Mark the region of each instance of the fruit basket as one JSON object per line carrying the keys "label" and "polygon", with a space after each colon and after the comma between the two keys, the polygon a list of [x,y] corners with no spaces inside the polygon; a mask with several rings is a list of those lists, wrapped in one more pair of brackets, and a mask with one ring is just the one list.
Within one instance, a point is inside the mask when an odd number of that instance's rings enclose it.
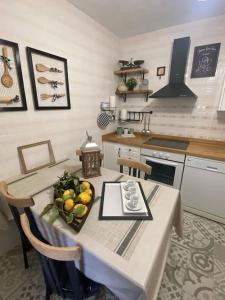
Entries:
{"label": "fruit basket", "polygon": [[65,172],[63,176],[58,179],[60,180],[53,185],[54,191],[54,199],[53,203],[47,205],[42,212],[41,216],[48,214],[50,219],[48,221],[51,225],[60,215],[65,221],[65,222],[75,229],[76,233],[80,231],[86,220],[90,211],[95,198],[95,193],[93,185],[87,181],[81,181],[78,177],[71,174]]}

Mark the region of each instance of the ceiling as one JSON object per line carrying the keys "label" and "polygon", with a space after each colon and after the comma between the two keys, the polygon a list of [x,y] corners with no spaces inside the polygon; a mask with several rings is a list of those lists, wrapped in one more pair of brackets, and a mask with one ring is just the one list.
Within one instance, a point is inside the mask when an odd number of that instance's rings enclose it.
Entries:
{"label": "ceiling", "polygon": [[101,24],[120,37],[124,38],[151,31],[175,25],[182,24],[201,19],[225,14],[225,0],[67,0],[75,6]]}

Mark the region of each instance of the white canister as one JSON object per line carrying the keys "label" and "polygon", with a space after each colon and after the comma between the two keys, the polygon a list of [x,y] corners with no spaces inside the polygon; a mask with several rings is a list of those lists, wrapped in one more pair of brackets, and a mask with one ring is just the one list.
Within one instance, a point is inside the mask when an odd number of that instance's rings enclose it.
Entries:
{"label": "white canister", "polygon": [[109,99],[110,104],[110,108],[115,108],[116,106],[116,96],[114,95],[112,96],[110,96]]}
{"label": "white canister", "polygon": [[120,119],[123,120],[127,120],[127,110],[126,109],[122,109],[120,113]]}

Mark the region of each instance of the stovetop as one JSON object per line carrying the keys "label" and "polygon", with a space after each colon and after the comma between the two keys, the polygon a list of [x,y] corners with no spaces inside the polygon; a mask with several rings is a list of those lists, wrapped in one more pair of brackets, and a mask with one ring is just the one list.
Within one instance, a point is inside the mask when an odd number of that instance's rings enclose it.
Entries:
{"label": "stovetop", "polygon": [[145,144],[158,146],[162,147],[173,148],[173,149],[186,150],[189,144],[190,143],[186,141],[170,140],[164,139],[152,138],[145,142]]}

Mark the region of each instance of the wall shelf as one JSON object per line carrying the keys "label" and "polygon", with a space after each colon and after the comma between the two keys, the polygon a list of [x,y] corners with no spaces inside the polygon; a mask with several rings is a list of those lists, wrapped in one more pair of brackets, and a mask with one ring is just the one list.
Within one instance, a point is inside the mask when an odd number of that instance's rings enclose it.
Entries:
{"label": "wall shelf", "polygon": [[120,70],[114,71],[114,74],[119,76],[123,76],[135,74],[145,74],[149,72],[147,69],[143,68],[134,68],[132,69]]}
{"label": "wall shelf", "polygon": [[146,103],[148,100],[149,95],[153,93],[153,91],[148,89],[149,90],[135,90],[129,91],[129,90],[125,92],[121,92],[118,90],[116,90],[116,95],[121,96],[123,99],[125,103],[126,101],[127,94],[128,95],[145,95]]}
{"label": "wall shelf", "polygon": [[[149,72],[148,69],[142,68],[131,68],[129,69],[113,71],[115,75],[123,77],[124,82],[126,83],[127,79],[127,75],[142,75],[142,79],[144,79],[145,74]],[[126,102],[127,95],[144,95],[145,97],[146,103],[148,100],[149,95],[153,93],[153,91],[149,89],[145,90],[141,90],[139,89],[131,91],[121,92],[117,89],[115,93],[122,98],[123,98],[124,102]]]}

